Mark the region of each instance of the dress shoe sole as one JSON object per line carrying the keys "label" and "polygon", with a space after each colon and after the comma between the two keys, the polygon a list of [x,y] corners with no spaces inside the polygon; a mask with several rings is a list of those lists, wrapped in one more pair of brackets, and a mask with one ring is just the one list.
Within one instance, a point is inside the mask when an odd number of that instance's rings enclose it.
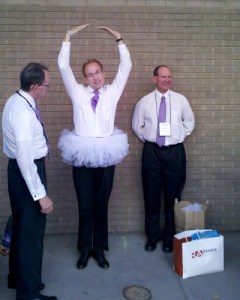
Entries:
{"label": "dress shoe sole", "polygon": [[145,251],[150,252],[152,252],[156,250],[157,246],[157,242],[152,242],[148,240],[145,245],[144,247]]}
{"label": "dress shoe sole", "polygon": [[172,253],[173,251],[173,245],[169,244],[165,244],[163,243],[162,247],[162,251],[165,253]]}
{"label": "dress shoe sole", "polygon": [[85,269],[87,267],[87,263],[86,265],[78,265],[77,263],[77,269]]}
{"label": "dress shoe sole", "polygon": [[[88,261],[86,263],[82,264],[81,265],[78,261],[77,264],[78,265],[76,265],[78,269],[83,269],[87,267]],[[89,259],[88,258],[88,260],[89,260]]]}
{"label": "dress shoe sole", "polygon": [[103,269],[108,269],[110,265],[109,264],[108,262],[104,263],[100,262],[98,258],[98,257],[95,256],[95,255],[91,256],[95,259],[98,264],[99,267]]}
{"label": "dress shoe sole", "polygon": [[172,253],[173,251],[173,249],[167,249],[169,248],[165,249],[167,248],[162,248],[162,251],[165,253]]}
{"label": "dress shoe sole", "polygon": [[98,262],[98,266],[103,269],[108,269],[109,267],[109,265],[103,265]]}
{"label": "dress shoe sole", "polygon": [[155,251],[157,246],[153,247],[145,247],[145,251],[150,252],[154,252]]}
{"label": "dress shoe sole", "polygon": [[55,296],[50,296],[40,295],[39,297],[34,299],[35,300],[57,300],[57,297]]}
{"label": "dress shoe sole", "polygon": [[78,261],[77,262],[76,266],[78,269],[82,269],[86,268],[89,260],[91,256],[90,252],[87,256],[86,254],[86,258],[85,256],[83,260],[81,257],[81,255]]}

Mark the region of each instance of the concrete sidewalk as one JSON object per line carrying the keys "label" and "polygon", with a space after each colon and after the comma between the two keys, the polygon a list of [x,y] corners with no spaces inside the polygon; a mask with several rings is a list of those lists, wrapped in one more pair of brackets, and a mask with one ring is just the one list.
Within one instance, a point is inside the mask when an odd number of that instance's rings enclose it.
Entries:
{"label": "concrete sidewalk", "polygon": [[[151,253],[144,251],[145,237],[143,234],[109,234],[109,243],[110,251],[105,254],[110,263],[110,268],[106,270],[100,269],[92,258],[89,261],[87,268],[83,270],[77,270],[76,263],[79,255],[76,249],[76,235],[71,234],[65,235],[47,235],[45,238],[45,248],[43,270],[43,282],[47,285],[43,294],[50,295],[57,295],[59,300],[124,300],[123,292],[124,288],[133,285],[142,286],[150,290],[153,300],[236,300],[240,299],[240,232],[228,232],[220,232],[224,236],[225,266],[225,270],[221,272],[184,279],[181,279],[173,270],[173,254],[166,254],[162,252],[160,242],[158,245],[157,250]],[[5,300],[15,300],[15,291],[7,289],[8,257],[0,256],[0,299]],[[135,298],[132,300],[144,300],[141,298]]]}

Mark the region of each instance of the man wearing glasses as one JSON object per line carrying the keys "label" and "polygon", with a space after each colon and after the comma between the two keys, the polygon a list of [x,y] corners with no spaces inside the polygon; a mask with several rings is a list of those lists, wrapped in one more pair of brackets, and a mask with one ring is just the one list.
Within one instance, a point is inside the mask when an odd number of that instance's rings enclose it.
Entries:
{"label": "man wearing glasses", "polygon": [[97,27],[108,33],[116,39],[120,56],[120,64],[116,75],[111,85],[105,84],[105,74],[101,62],[95,59],[89,60],[83,64],[82,70],[87,86],[78,83],[75,78],[69,64],[70,58],[70,37],[88,27],[89,23],[73,28],[67,32],[58,58],[58,62],[62,78],[67,92],[72,102],[73,107],[74,131],[64,130],[60,138],[58,145],[65,163],[73,165],[73,179],[77,195],[79,211],[78,249],[81,253],[77,264],[77,268],[82,269],[86,267],[89,259],[92,256],[97,262],[100,267],[105,269],[109,267],[109,263],[104,256],[104,250],[108,250],[108,205],[113,183],[115,164],[120,163],[124,157],[128,154],[128,146],[127,135],[121,130],[114,128],[114,122],[117,105],[126,84],[132,65],[129,52],[119,32],[115,31],[108,27]]}
{"label": "man wearing glasses", "polygon": [[42,282],[41,274],[43,254],[43,242],[45,231],[47,214],[51,213],[53,209],[53,204],[47,193],[47,180],[45,168],[45,157],[48,151],[47,137],[41,121],[36,101],[43,99],[46,95],[50,80],[49,72],[47,67],[41,64],[35,63],[29,63],[21,72],[20,77],[21,89],[12,95],[7,101],[3,111],[2,123],[3,137],[3,151],[9,159],[8,166],[8,189],[13,219],[9,263],[8,287],[16,290],[16,300],[35,299],[35,300],[46,299],[53,300],[58,299],[54,296],[46,296],[39,293],[45,286]]}

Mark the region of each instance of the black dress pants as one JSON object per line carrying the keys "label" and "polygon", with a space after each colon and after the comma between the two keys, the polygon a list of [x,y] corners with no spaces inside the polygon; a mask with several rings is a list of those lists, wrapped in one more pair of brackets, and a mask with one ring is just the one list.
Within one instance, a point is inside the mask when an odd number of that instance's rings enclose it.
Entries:
{"label": "black dress pants", "polygon": [[[34,201],[30,193],[23,177],[15,160],[10,159],[8,165],[8,187],[12,213],[13,219],[13,227],[10,250],[9,265],[9,281],[10,281],[16,284],[16,300],[31,300],[37,298],[39,295],[39,287],[42,281],[41,276],[43,253],[43,241],[46,224],[46,215],[40,212],[40,206],[38,201]],[[35,163],[42,182],[46,188],[47,182],[45,170],[45,164],[44,160],[36,160]]]}
{"label": "black dress pants", "polygon": [[[183,143],[175,145],[161,148],[155,143],[148,142],[146,141],[144,145],[142,156],[142,179],[144,196],[145,210],[145,231],[147,238],[155,242],[159,240],[160,236],[166,239],[172,239],[175,232],[174,213],[174,199],[176,198],[180,199],[181,195],[186,179],[186,157]],[[164,211],[165,223],[164,234],[160,227],[161,194],[162,190],[163,191],[164,193]]]}
{"label": "black dress pants", "polygon": [[97,168],[77,167],[73,166],[73,179],[76,191],[78,203],[79,213],[78,243],[77,247],[80,252],[87,250],[95,249],[108,250],[108,204],[112,189],[113,183],[115,166],[111,166],[103,168]]}

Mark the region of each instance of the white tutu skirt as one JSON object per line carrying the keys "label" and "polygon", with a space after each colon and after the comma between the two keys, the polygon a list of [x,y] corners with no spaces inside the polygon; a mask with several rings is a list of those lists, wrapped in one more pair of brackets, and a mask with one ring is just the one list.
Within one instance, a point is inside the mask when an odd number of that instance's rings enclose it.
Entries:
{"label": "white tutu skirt", "polygon": [[113,135],[101,138],[92,138],[80,136],[77,136],[74,131],[64,130],[62,132],[58,144],[58,148],[60,149],[63,160],[66,164],[70,164],[77,167],[84,166],[94,168],[101,167],[105,167],[117,164],[121,162],[126,155],[127,157],[129,145],[128,142],[127,134],[121,130],[115,128],[113,134]]}

